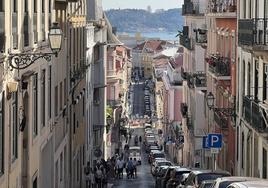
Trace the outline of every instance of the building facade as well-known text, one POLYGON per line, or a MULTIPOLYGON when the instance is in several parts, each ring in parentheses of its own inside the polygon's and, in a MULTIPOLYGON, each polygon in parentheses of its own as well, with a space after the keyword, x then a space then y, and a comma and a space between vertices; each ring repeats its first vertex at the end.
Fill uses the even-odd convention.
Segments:
POLYGON ((237 136, 236 155, 237 173, 238 175, 259 177, 267 179, 267 153, 268 149, 267 140, 267 72, 268 68, 267 55, 267 16, 268 12, 267 5, 267 1, 238 1, 238 26, 237 75, 237 88, 236 92, 237 98, 236 102, 237 116, 236 125, 237 136))

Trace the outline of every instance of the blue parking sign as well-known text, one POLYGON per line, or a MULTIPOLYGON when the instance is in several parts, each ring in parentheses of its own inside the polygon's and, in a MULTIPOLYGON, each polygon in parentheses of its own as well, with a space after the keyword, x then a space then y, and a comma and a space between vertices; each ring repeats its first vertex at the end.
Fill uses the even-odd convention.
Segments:
POLYGON ((207 137, 208 141, 208 147, 211 148, 221 148, 222 146, 222 134, 208 134, 208 139, 207 137))

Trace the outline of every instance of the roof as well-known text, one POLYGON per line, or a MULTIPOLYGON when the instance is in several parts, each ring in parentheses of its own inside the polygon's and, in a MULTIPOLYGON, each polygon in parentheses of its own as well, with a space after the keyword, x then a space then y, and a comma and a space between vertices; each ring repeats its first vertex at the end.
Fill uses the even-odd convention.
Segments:
POLYGON ((191 169, 187 168, 176 168, 175 170, 178 172, 183 171, 187 171, 191 172, 191 169))
POLYGON ((232 181, 254 181, 261 180, 263 179, 252 177, 246 177, 234 176, 230 176, 228 177, 221 177, 216 179, 217 182, 232 181))
POLYGON ((168 44, 169 44, 169 42, 162 40, 149 40, 144 42, 140 44, 138 44, 135 48, 134 46, 133 50, 143 50, 141 51, 146 50, 148 52, 152 52, 164 50, 164 46, 168 44))

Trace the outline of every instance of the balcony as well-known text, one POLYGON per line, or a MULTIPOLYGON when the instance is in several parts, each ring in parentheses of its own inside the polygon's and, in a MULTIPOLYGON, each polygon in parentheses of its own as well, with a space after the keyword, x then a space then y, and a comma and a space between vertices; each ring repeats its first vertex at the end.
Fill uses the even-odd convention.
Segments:
POLYGON ((185 72, 183 67, 181 67, 181 76, 183 80, 187 80, 187 76, 188 76, 187 72, 185 72))
POLYGON ((228 129, 228 121, 227 117, 223 116, 225 115, 220 112, 216 111, 214 111, 214 121, 218 124, 221 129, 228 129))
POLYGON ((198 28, 199 29, 194 29, 195 35, 196 33, 195 40, 197 44, 202 44, 200 45, 205 44, 207 44, 207 31, 206 29, 202 29, 198 28))
POLYGON ((181 37, 180 35, 180 45, 181 45, 189 50, 193 50, 192 49, 191 39, 187 36, 182 35, 181 37))
POLYGON ((112 106, 110 107, 115 108, 121 105, 122 103, 120 99, 116 99, 118 100, 107 100, 107 105, 112 106))
POLYGON ((193 73, 194 80, 194 84, 196 88, 203 88, 207 86, 206 74, 203 72, 198 72, 194 74, 193 73))
POLYGON ((181 103, 181 113, 184 118, 186 118, 188 113, 188 105, 185 103, 181 103))
POLYGON ((236 16, 237 7, 235 2, 233 2, 233 3, 228 0, 213 0, 209 2, 208 7, 208 14, 211 16, 221 17, 228 18, 232 17, 235 18, 236 16))
POLYGON ((29 46, 29 15, 28 13, 24 13, 24 19, 23 23, 24 31, 24 46, 29 46))
POLYGON ((227 80, 231 79, 230 78, 231 72, 230 62, 230 59, 228 58, 217 55, 212 55, 211 57, 207 59, 207 61, 209 65, 209 73, 214 74, 212 75, 218 79, 227 80))
POLYGON ((263 18, 258 18, 256 19, 240 19, 238 22, 238 43, 240 46, 245 45, 245 46, 249 46, 256 50, 267 50, 268 38, 268 20, 263 18))
POLYGON ((192 75, 188 73, 187 80, 187 84, 189 88, 194 88, 194 77, 192 75))
POLYGON ((253 128, 260 132, 264 132, 265 128, 266 128, 265 123, 260 110, 260 105, 259 107, 258 101, 254 101, 250 96, 244 96, 243 101, 243 116, 244 118, 252 127, 253 128))
MULTIPOLYGON (((4 27, 0 27, 0 53, 4 51, 5 49, 5 32, 4 27)), ((1 26, 5 26, 5 19, 4 12, 0 12, 0 24, 1 26)))
POLYGON ((190 1, 192 0, 184 0, 184 4, 182 6, 182 15, 185 16, 189 15, 194 16, 202 15, 205 13, 201 13, 199 8, 199 4, 195 4, 192 2, 190 1))

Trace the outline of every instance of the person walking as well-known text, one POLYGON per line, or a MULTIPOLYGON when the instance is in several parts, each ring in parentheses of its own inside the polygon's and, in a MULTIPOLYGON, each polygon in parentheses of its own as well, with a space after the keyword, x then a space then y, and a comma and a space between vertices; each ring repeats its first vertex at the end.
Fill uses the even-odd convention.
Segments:
POLYGON ((137 178, 137 169, 138 163, 135 157, 133 163, 134 173, 134 177, 137 178))
POLYGON ((117 178, 121 179, 121 176, 123 179, 123 174, 124 162, 122 158, 119 158, 116 163, 117 174, 117 178))
POLYGON ((102 184, 103 174, 102 167, 100 163, 101 162, 97 162, 97 164, 94 171, 95 171, 95 176, 94 174, 96 185, 97 188, 102 188, 102 184))
POLYGON ((133 178, 133 174, 134 170, 132 158, 130 158, 130 159, 127 163, 127 169, 126 167, 127 173, 127 177, 129 180, 129 177, 133 178))

